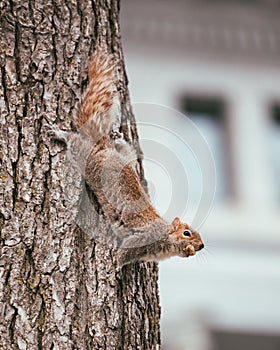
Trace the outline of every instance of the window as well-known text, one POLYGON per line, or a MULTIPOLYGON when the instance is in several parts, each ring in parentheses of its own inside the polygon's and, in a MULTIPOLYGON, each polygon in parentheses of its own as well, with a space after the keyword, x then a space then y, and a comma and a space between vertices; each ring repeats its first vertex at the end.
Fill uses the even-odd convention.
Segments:
POLYGON ((273 171, 275 182, 276 195, 279 201, 280 199, 280 105, 274 105, 272 108, 272 113, 271 111, 272 117, 272 133, 270 142, 270 149, 272 161, 273 171))
POLYGON ((212 332, 213 347, 212 345, 213 350, 237 350, 235 349, 242 350, 249 350, 247 349, 262 350, 264 349, 269 350, 279 350, 280 339, 279 335, 259 334, 242 333, 228 332, 221 330, 216 330, 212 332))
POLYGON ((226 134, 226 127, 225 108, 223 100, 214 98, 184 97, 182 106, 184 114, 194 122, 207 141, 214 158, 217 174, 217 183, 215 197, 215 202, 225 200, 229 195, 228 156, 227 148, 228 144, 226 134))

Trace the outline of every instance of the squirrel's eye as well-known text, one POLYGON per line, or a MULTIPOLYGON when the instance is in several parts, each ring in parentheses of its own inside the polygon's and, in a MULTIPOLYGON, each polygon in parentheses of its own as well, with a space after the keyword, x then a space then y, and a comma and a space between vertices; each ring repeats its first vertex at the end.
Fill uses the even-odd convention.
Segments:
POLYGON ((183 236, 186 237, 190 237, 191 235, 191 231, 190 230, 186 230, 183 232, 183 236))

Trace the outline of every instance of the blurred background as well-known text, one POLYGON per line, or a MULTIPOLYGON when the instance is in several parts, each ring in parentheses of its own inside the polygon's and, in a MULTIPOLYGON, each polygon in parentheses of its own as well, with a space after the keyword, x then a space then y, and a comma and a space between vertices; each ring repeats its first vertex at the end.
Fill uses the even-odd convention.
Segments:
MULTIPOLYGON (((216 192, 213 206, 209 216, 202 221, 199 229, 205 241, 206 249, 190 259, 173 258, 160 263, 160 293, 162 309, 162 341, 164 350, 280 350, 280 2, 276 0, 252 0, 242 1, 214 0, 121 0, 121 25, 125 57, 132 103, 141 102, 134 108, 137 120, 140 113, 150 112, 153 121, 153 110, 149 103, 173 109, 186 115, 196 124, 211 149, 216 168, 216 192)), ((149 156, 145 166, 152 199, 163 216, 170 221, 167 208, 171 205, 175 211, 180 195, 169 203, 174 182, 179 182, 184 188, 181 178, 167 173, 173 168, 172 159, 164 169, 153 158, 149 163, 149 156)), ((190 173, 189 191, 196 186, 196 173, 178 148, 176 162, 186 163, 190 173)), ((168 149, 173 147, 172 137, 161 135, 158 140, 168 149)), ((157 128, 147 132, 139 126, 140 136, 148 139, 157 132, 157 128)), ((189 216, 188 209, 181 218, 192 222, 193 213, 189 216)), ((206 175, 202 188, 209 186, 206 175)), ((195 193, 187 205, 191 209, 195 193)), ((181 132, 189 132, 180 126, 181 132)), ((173 123, 176 130, 176 116, 173 123)), ((155 113, 160 113, 160 107, 155 113)))

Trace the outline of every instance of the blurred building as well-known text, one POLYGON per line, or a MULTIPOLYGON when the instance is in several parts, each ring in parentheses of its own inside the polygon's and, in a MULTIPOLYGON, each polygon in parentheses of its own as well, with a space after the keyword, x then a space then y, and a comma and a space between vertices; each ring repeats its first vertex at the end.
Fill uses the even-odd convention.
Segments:
MULTIPOLYGON (((208 143, 215 161, 217 174, 217 189, 212 211, 200 229, 206 243, 206 250, 187 260, 174 258, 160 264, 160 289, 162 308, 162 331, 163 349, 168 350, 276 350, 280 350, 280 2, 274 0, 226 1, 186 0, 121 0, 121 24, 125 56, 132 102, 142 102, 142 111, 149 110, 149 103, 172 108, 185 114, 198 126, 208 143)), ((169 189, 155 166, 147 174, 151 187, 152 196, 163 215, 169 189)), ((135 106, 136 115, 141 108, 135 106)), ((171 178, 172 182, 181 180, 171 178)), ((176 207, 176 201, 170 204, 176 207)))

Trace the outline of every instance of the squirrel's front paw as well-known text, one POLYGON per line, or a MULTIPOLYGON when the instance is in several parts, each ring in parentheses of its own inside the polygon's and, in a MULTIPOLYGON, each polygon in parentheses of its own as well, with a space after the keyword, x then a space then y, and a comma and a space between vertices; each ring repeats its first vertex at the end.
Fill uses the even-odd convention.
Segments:
POLYGON ((184 249, 183 247, 183 251, 186 255, 186 257, 195 255, 196 252, 194 247, 192 246, 194 245, 188 244, 184 249))

